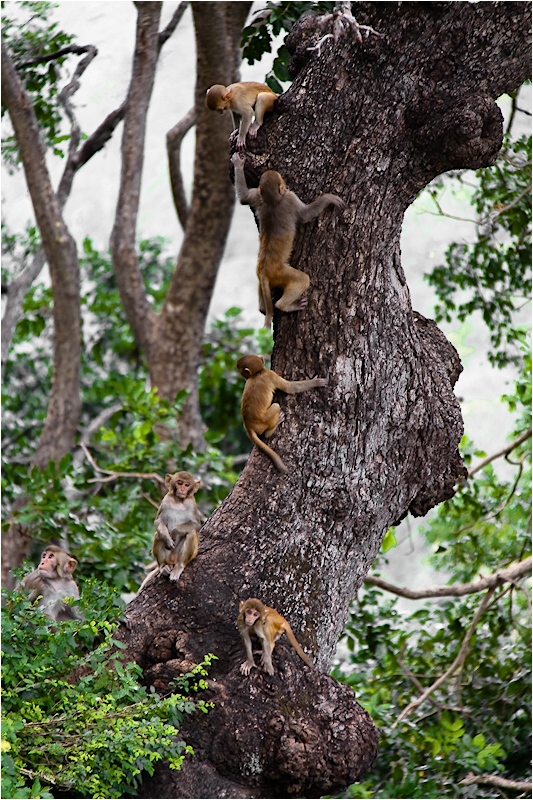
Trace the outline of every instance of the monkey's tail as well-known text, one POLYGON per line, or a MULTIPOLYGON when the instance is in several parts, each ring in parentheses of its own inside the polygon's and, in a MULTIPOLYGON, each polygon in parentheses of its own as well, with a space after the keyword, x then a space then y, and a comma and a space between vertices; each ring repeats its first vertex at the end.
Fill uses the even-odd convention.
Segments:
POLYGON ((265 306, 265 328, 271 328, 274 310, 272 300, 272 292, 270 284, 267 278, 264 275, 261 280, 261 289, 265 306))
POLYGON ((299 656, 308 666, 312 668, 313 664, 311 660, 303 650, 296 639, 288 622, 285 632, 291 644, 299 656))
POLYGON ((278 454, 261 440, 253 429, 246 428, 248 435, 255 445, 270 457, 279 471, 283 473, 287 473, 288 469, 283 462, 278 454))

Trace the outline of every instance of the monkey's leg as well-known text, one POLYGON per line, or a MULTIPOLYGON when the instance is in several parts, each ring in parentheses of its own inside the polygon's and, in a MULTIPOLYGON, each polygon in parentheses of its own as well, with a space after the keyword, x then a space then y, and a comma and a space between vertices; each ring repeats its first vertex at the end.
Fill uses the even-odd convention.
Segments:
POLYGON ((255 119, 250 128, 248 134, 251 138, 256 138, 258 129, 263 123, 265 113, 272 110, 275 98, 269 93, 263 92, 258 94, 254 108, 255 119))
POLYGON ((258 289, 259 309, 260 313, 266 315, 266 306, 262 289, 261 284, 260 283, 258 289))
POLYGON ((270 675, 274 675, 274 670, 272 662, 272 654, 273 646, 270 645, 268 638, 262 639, 262 651, 261 664, 266 672, 270 675))
POLYGON ((303 293, 307 290, 310 284, 310 279, 308 275, 302 271, 287 267, 285 275, 286 279, 284 292, 281 298, 274 304, 278 309, 285 312, 289 312, 301 310, 307 305, 307 298, 302 297, 303 293))
POLYGON ((250 671, 255 665, 252 648, 251 639, 248 631, 244 630, 241 634, 247 657, 245 662, 243 662, 240 668, 241 674, 248 675, 250 671))
POLYGON ((279 423, 281 415, 281 409, 279 403, 273 403, 264 416, 264 422, 267 426, 266 430, 263 433, 264 438, 268 438, 272 436, 276 429, 279 423))
POLYGON ((176 550, 178 555, 178 559, 169 576, 169 580, 174 581, 178 580, 188 563, 197 555, 198 549, 198 537, 196 531, 192 531, 183 538, 176 550))

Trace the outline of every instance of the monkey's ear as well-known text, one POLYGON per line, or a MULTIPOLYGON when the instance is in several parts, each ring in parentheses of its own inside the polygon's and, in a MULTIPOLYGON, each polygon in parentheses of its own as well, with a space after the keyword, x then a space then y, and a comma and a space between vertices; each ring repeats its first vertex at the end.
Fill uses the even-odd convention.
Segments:
POLYGON ((172 479, 172 474, 168 473, 167 473, 165 477, 165 484, 167 488, 169 487, 172 479))
POLYGON ((252 376, 251 370, 248 368, 244 368, 243 370, 243 374, 248 378, 252 376))
POLYGON ((76 559, 72 557, 69 557, 65 563, 65 568, 69 573, 73 573, 78 563, 76 559))
POLYGON ((194 494, 201 488, 202 484, 201 480, 198 480, 194 482, 192 488, 192 494, 194 494))

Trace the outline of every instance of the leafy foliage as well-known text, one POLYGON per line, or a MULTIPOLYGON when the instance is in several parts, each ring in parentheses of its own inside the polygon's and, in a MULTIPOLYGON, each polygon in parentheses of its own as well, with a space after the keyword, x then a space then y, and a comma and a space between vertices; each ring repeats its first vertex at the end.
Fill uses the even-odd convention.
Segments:
MULTIPOLYGON (((26 62, 52 54, 71 44, 74 37, 58 29, 58 23, 49 21, 54 5, 49 2, 23 0, 19 3, 2 3, 2 36, 13 56, 21 78, 29 95, 40 127, 47 145, 52 148, 56 155, 64 155, 59 144, 69 138, 61 133, 62 117, 58 101, 59 86, 63 76, 63 68, 69 56, 63 55, 45 63, 25 65, 26 62)), ((13 168, 18 162, 18 151, 14 137, 11 135, 2 141, 2 149, 4 160, 13 168)), ((2 104, 2 118, 6 110, 2 104)))
MULTIPOLYGON (((31 456, 45 417, 52 372, 52 350, 51 291, 42 284, 34 284, 25 296, 23 317, 16 328, 12 350, 5 368, 2 498, 5 520, 9 516, 15 498, 28 494, 29 500, 13 519, 40 532, 35 554, 43 542, 68 539, 69 546, 80 560, 80 571, 128 591, 135 591, 143 577, 153 537, 153 519, 162 495, 161 479, 169 469, 184 468, 203 478, 203 489, 197 496, 202 511, 206 516, 225 498, 238 476, 228 455, 248 452, 251 446, 243 431, 240 409, 242 382, 235 368, 235 362, 244 352, 270 352, 272 345, 271 333, 239 327, 240 309, 231 308, 223 319, 214 321, 205 342, 199 380, 201 408, 211 429, 208 438, 211 444, 202 455, 176 446, 177 420, 185 395, 180 393, 173 404, 146 389, 146 367, 123 315, 110 258, 95 250, 90 240, 85 239, 81 264, 84 292, 82 302, 84 345, 82 360, 83 429, 91 432, 95 419, 101 421, 85 441, 86 449, 64 458, 60 464, 40 471, 31 465, 31 456)), ((155 239, 139 243, 140 267, 153 310, 157 310, 165 297, 174 262, 164 254, 165 240, 155 239)), ((35 247, 34 233, 28 238, 8 239, 4 270, 12 274, 19 266, 13 254, 35 247)))
MULTIPOLYGON (((243 30, 241 44, 243 48, 243 57, 251 64, 261 59, 264 54, 272 51, 272 39, 277 36, 283 31, 290 32, 296 21, 305 14, 311 12, 319 14, 331 13, 335 7, 335 2, 273 2, 269 1, 266 5, 243 30)), ((286 47, 281 45, 274 60, 272 69, 266 77, 266 83, 276 92, 280 94, 283 90, 282 83, 291 80, 288 70, 290 55, 286 47)))
MULTIPOLYGON (((477 213, 477 239, 474 243, 454 242, 447 248, 446 263, 434 269, 426 278, 434 288, 440 302, 436 310, 436 319, 451 321, 452 316, 462 321, 478 310, 490 332, 490 338, 493 349, 488 358, 499 367, 511 362, 518 363, 519 357, 516 346, 525 328, 515 325, 515 314, 531 297, 531 137, 524 136, 515 141, 507 140, 495 166, 476 171, 477 182, 471 202, 477 213)), ((440 191, 438 183, 429 190, 437 201, 440 191)), ((460 184, 464 179, 460 173, 456 178, 460 184)))
MULTIPOLYGON (((392 798, 495 797, 501 794, 485 787, 463 788, 459 783, 467 774, 500 773, 510 780, 529 780, 531 745, 531 637, 529 601, 521 587, 506 583, 498 589, 472 635, 464 665, 450 677, 410 716, 393 727, 403 709, 452 665, 483 596, 477 594, 418 603, 415 611, 403 611, 406 601, 387 598, 379 588, 364 587, 353 605, 341 642, 341 652, 348 653, 332 674, 350 685, 381 730, 380 756, 365 781, 350 788, 345 797, 392 798)), ((531 438, 516 446, 506 459, 515 469, 511 479, 501 479, 492 461, 460 487, 453 498, 437 507, 422 532, 431 548, 430 565, 446 576, 444 581, 468 583, 517 562, 531 553, 530 495, 531 479, 531 438)), ((518 440, 531 427, 531 357, 527 353, 514 393, 503 398, 518 420, 512 436, 518 440)), ((461 449, 466 465, 487 456, 464 437, 461 449)), ((391 550, 390 536, 374 567, 376 575, 381 572, 385 552, 391 550)))
POLYGON ((185 755, 193 751, 179 738, 179 727, 185 714, 208 711, 209 704, 202 700, 191 699, 191 695, 203 689, 211 655, 176 682, 171 693, 164 698, 141 684, 142 671, 137 664, 124 664, 120 652, 121 644, 112 637, 121 608, 116 594, 93 580, 84 585, 79 604, 85 615, 83 620, 53 625, 23 597, 8 592, 3 617, 2 796, 13 798, 49 798, 55 796, 42 786, 96 798, 117 797, 133 793, 141 781, 143 771, 153 774, 155 763, 165 757, 172 769, 179 769, 185 755))

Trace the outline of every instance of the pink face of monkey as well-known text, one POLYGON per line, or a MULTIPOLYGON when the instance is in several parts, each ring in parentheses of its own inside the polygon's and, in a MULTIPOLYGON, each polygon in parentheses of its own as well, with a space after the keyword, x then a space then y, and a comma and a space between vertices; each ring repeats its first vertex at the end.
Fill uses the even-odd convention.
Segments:
POLYGON ((183 500, 197 491, 200 485, 200 482, 195 480, 193 476, 187 472, 182 471, 174 474, 167 474, 165 480, 167 490, 179 500, 183 500))
POLYGON ((38 572, 40 577, 46 580, 54 580, 58 578, 71 578, 74 571, 77 565, 77 560, 66 552, 59 548, 53 547, 43 551, 38 568, 38 572))

